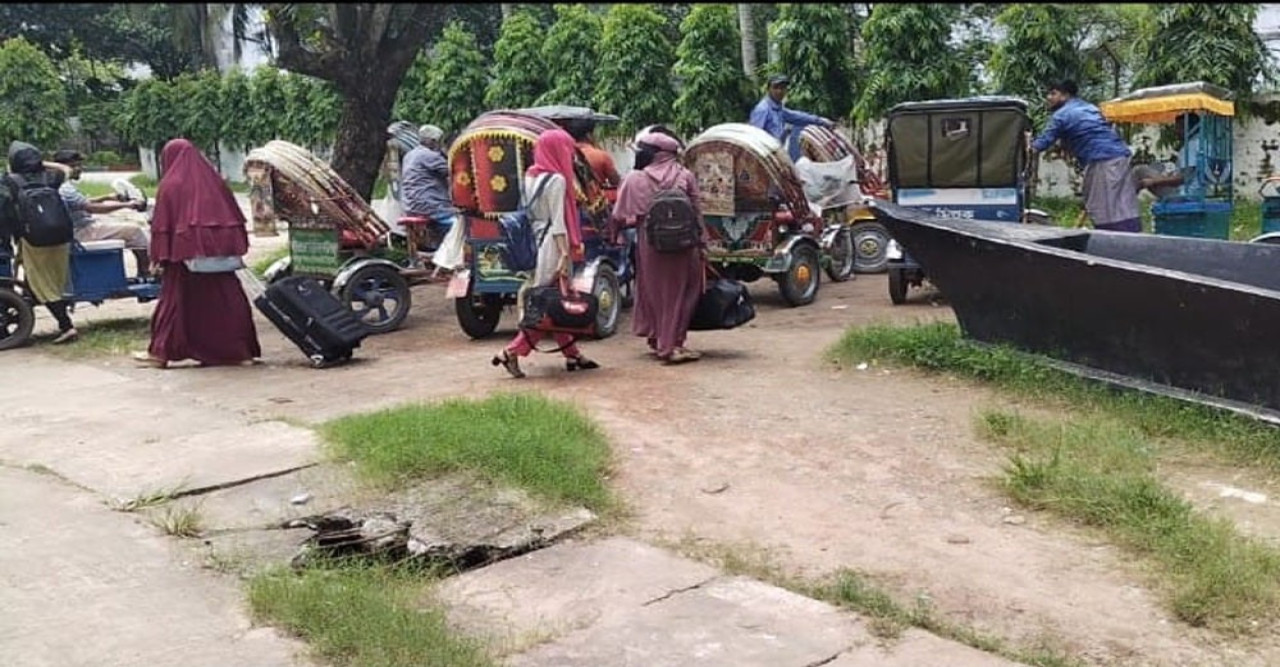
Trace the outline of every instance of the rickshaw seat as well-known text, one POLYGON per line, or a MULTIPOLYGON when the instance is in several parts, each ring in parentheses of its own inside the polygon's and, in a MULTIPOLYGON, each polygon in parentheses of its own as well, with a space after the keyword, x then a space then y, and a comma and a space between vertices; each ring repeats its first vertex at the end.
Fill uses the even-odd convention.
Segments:
POLYGON ((348 250, 354 250, 365 249, 365 245, 360 239, 355 232, 345 229, 341 229, 339 236, 339 245, 341 249, 348 250))
POLYGON ((98 240, 96 241, 88 241, 80 243, 84 251, 90 252, 95 251, 122 250, 127 246, 124 240, 98 240))

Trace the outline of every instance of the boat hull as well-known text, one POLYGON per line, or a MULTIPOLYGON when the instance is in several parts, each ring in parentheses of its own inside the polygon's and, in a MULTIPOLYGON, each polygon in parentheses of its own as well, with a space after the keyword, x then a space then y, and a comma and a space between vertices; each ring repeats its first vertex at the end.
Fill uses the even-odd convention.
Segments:
POLYGON ((1280 410, 1280 344, 1280 248, 1257 244, 941 219, 879 202, 873 211, 894 237, 923 267, 951 304, 964 335, 978 341, 1008 345, 1093 370, 1132 379, 1142 388, 1183 390, 1169 393, 1185 398, 1188 390, 1216 404, 1240 403, 1270 411, 1280 410))

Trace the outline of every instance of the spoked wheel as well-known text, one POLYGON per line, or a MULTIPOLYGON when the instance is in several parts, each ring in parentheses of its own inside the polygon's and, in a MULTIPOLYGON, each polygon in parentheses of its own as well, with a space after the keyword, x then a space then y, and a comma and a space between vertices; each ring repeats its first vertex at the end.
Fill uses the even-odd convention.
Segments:
POLYGON ((0 289, 0 350, 12 349, 23 345, 29 340, 34 326, 35 316, 31 303, 17 293, 10 289, 0 289))
POLYGON ((887 267, 888 260, 887 253, 889 242, 891 237, 886 227, 881 223, 874 221, 855 222, 851 227, 852 245, 854 250, 855 260, 855 270, 860 273, 876 273, 883 272, 887 267))
POLYGON ((889 294, 891 301, 894 305, 900 305, 906 302, 908 284, 904 269, 889 269, 888 282, 889 294))
POLYGON ((368 265, 356 271, 342 289, 341 300, 366 326, 374 334, 388 333, 399 327, 407 316, 411 303, 411 295, 407 281, 396 269, 383 265, 368 265))
POLYGON ((592 291, 598 301, 597 328, 596 339, 603 339, 612 336, 617 330, 622 304, 622 297, 620 292, 618 279, 613 267, 602 265, 598 268, 592 287, 592 291))
POLYGON ((854 276, 855 260, 853 238, 848 228, 842 228, 835 234, 830 251, 830 262, 827 267, 827 274, 833 282, 844 282, 854 276))
POLYGON ((482 339, 491 335, 496 329, 502 315, 503 303, 500 295, 494 294, 474 294, 455 299, 455 312, 460 326, 467 335, 474 339, 482 339))
POLYGON ((782 297, 791 307, 811 304, 815 299, 819 288, 821 268, 817 249, 809 245, 799 245, 793 251, 793 256, 790 268, 779 280, 779 286, 782 297))

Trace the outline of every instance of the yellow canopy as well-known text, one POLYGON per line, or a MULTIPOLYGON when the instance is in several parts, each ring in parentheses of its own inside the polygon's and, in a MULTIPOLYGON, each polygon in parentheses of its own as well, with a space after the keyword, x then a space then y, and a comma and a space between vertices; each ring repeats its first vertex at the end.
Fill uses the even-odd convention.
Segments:
POLYGON ((1188 112, 1205 111, 1221 116, 1234 117, 1234 102, 1222 100, 1204 93, 1175 94, 1143 99, 1113 100, 1099 105, 1100 110, 1109 121, 1124 123, 1154 123, 1161 124, 1174 122, 1178 115, 1188 112))

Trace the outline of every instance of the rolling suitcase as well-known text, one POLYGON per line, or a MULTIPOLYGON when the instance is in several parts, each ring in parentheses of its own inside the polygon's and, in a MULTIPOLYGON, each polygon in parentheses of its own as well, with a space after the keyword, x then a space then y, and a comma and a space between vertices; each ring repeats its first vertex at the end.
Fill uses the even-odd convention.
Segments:
POLYGON ((290 276, 272 284, 260 295, 254 299, 254 304, 275 326, 310 358, 315 366, 322 367, 348 360, 369 332, 351 311, 314 279, 302 276, 290 276))

